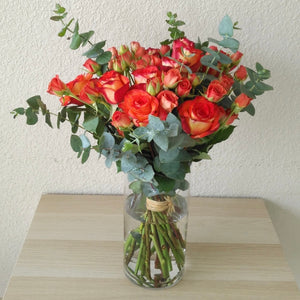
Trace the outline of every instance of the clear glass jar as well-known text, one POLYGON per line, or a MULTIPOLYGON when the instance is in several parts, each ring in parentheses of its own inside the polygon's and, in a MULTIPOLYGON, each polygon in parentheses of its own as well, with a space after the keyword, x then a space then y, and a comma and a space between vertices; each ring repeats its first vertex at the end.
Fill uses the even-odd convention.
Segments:
POLYGON ((125 199, 124 214, 124 271, 127 277, 136 284, 144 287, 155 288, 169 287, 174 285, 182 278, 184 270, 188 216, 188 206, 186 198, 177 194, 171 197, 166 195, 158 195, 150 199, 141 194, 131 194, 125 199))

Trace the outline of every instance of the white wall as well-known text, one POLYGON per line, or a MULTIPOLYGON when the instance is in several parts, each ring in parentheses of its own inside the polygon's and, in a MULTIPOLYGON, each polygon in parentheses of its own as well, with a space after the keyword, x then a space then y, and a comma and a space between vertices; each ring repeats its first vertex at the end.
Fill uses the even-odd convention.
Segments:
MULTIPOLYGON (((62 3, 73 15, 79 17, 82 30, 96 29, 95 41, 106 39, 108 46, 119 45, 136 39, 146 46, 159 46, 158 42, 168 38, 166 12, 170 10, 179 14, 179 18, 186 21, 185 31, 190 39, 213 37, 218 37, 217 26, 226 12, 244 29, 236 34, 241 43, 241 51, 245 53, 244 64, 253 67, 258 60, 273 71, 270 83, 276 89, 254 101, 258 114, 253 118, 243 115, 231 139, 215 148, 211 153, 213 160, 193 167, 192 195, 261 197, 268 200, 268 207, 296 277, 300 285, 300 240, 297 232, 300 228, 299 153, 300 139, 299 106, 300 32, 299 20, 300 2, 296 0, 283 1, 277 0, 237 0, 226 1, 172 0, 162 1, 104 0, 68 1, 62 3)), ((1 160, 0 177, 0 298, 3 293, 27 232, 39 200, 42 193, 123 193, 123 175, 116 175, 115 169, 107 170, 102 160, 98 161, 96 155, 82 166, 69 146, 69 129, 67 125, 61 130, 50 129, 44 124, 32 127, 26 126, 24 117, 13 121, 9 111, 23 105, 30 96, 40 94, 53 110, 60 107, 55 97, 46 94, 48 82, 57 73, 66 81, 72 80, 80 71, 84 58, 80 56, 81 50, 73 52, 68 48, 69 42, 56 36, 61 26, 49 20, 56 1, 22 0, 2 0, 0 24, 1 63, 1 89, 0 124, 1 128, 0 149, 1 160)))

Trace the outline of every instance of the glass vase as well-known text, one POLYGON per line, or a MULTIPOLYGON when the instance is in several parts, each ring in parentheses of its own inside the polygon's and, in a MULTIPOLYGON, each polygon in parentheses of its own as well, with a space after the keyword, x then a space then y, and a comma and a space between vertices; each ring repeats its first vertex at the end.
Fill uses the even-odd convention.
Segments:
POLYGON ((124 271, 127 277, 136 284, 143 287, 156 288, 171 287, 181 280, 184 271, 188 217, 188 206, 186 198, 178 194, 172 196, 164 195, 160 195, 150 198, 145 197, 143 194, 131 194, 125 199, 124 214, 124 271))

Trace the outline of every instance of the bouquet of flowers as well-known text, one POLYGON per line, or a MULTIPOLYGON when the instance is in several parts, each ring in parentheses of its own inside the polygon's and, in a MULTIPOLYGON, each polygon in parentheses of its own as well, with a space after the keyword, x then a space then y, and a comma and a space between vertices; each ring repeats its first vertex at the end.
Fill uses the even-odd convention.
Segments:
POLYGON ((65 8, 57 4, 51 20, 62 22, 64 28, 58 33, 60 37, 70 34, 71 42, 70 48, 74 50, 87 45, 91 47, 83 54, 87 59, 84 65, 87 71, 66 84, 57 74, 49 84, 48 93, 59 97, 61 107, 57 113, 51 113, 39 95, 27 100, 28 108, 18 107, 13 112, 14 116, 25 115, 29 126, 37 123, 39 112, 43 115, 47 124, 52 127, 51 115, 55 115, 58 129, 63 122, 70 122, 72 134, 70 140, 71 146, 83 163, 88 160, 91 150, 106 158, 106 166, 110 167, 114 161, 118 170, 127 174, 132 194, 131 201, 138 196, 145 208, 143 212, 135 215, 140 224, 128 232, 124 247, 124 262, 127 274, 137 283, 144 286, 161 286, 173 284, 178 276, 173 273, 175 267, 179 273, 183 270, 186 246, 184 235, 175 222, 180 218, 183 198, 178 195, 178 191, 188 189, 188 183, 185 178, 190 169, 191 163, 210 158, 208 152, 214 145, 227 139, 232 133, 235 127, 232 123, 244 112, 254 115, 253 99, 273 88, 263 81, 270 77, 270 71, 265 69, 261 64, 256 63, 256 71, 240 64, 243 55, 239 50, 239 41, 233 38, 233 31, 239 29, 229 16, 224 17, 219 26, 220 40, 210 38, 202 44, 199 38, 197 42, 190 41, 179 28, 186 23, 177 19, 177 14, 167 12, 170 38, 162 42, 159 48, 145 48, 135 41, 128 45, 122 45, 118 51, 115 47, 105 50, 105 40, 94 44, 90 40, 94 32, 79 33, 78 20, 73 27, 74 19, 66 22, 67 14, 65 8))

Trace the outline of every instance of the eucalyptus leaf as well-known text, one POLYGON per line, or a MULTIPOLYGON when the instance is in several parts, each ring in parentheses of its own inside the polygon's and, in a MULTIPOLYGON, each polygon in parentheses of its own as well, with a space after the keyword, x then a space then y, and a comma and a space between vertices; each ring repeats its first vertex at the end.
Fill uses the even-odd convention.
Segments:
POLYGON ((49 127, 53 128, 51 121, 50 114, 48 110, 45 115, 45 121, 46 123, 49 127))
POLYGON ((82 142, 80 137, 76 135, 71 135, 70 142, 71 146, 73 150, 73 151, 78 152, 80 152, 81 151, 83 147, 82 146, 82 142))
POLYGON ((86 148, 83 150, 81 162, 83 164, 88 160, 90 153, 91 147, 87 147, 89 148, 86 148))
POLYGON ((102 41, 93 45, 89 50, 84 53, 83 54, 83 55, 88 57, 89 58, 95 58, 104 53, 104 50, 102 48, 105 46, 106 42, 107 41, 102 41))
POLYGON ((232 37, 233 35, 233 23, 231 19, 228 15, 225 15, 220 23, 219 28, 219 34, 224 37, 232 37))
POLYGON ((254 105, 250 102, 250 103, 247 107, 243 108, 241 112, 245 112, 244 111, 248 113, 252 116, 256 115, 255 114, 255 109, 254 105))
POLYGON ((96 133, 99 122, 99 118, 94 116, 88 115, 90 114, 85 114, 85 119, 82 125, 83 125, 84 129, 91 132, 96 133))
POLYGON ((239 41, 235 39, 230 37, 231 38, 224 38, 221 42, 220 40, 219 45, 225 48, 229 48, 231 51, 236 52, 238 50, 239 46, 239 41))
POLYGON ((34 125, 38 122, 38 118, 35 112, 33 111, 32 107, 30 107, 26 109, 25 114, 27 118, 27 122, 25 122, 29 125, 34 125))
POLYGON ((83 134, 79 136, 81 140, 82 146, 82 148, 86 149, 87 148, 91 146, 89 139, 86 137, 87 136, 83 134))
POLYGON ((104 52, 98 56, 97 55, 96 62, 101 65, 105 64, 109 62, 112 56, 112 53, 109 51, 105 51, 107 52, 104 52))

